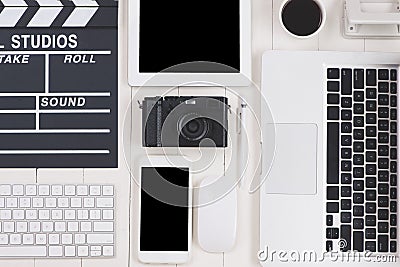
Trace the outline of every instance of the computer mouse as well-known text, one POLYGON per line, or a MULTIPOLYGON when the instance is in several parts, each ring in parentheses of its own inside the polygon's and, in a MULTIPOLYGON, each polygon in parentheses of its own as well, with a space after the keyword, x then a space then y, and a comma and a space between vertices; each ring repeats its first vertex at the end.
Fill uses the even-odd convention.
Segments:
POLYGON ((198 209, 198 238, 200 247, 206 252, 215 253, 227 252, 233 249, 235 244, 237 228, 237 191, 236 187, 228 193, 214 201, 208 204, 203 203, 211 199, 209 194, 213 194, 210 189, 209 185, 219 177, 207 177, 200 184, 198 195, 198 200, 201 205, 198 209))

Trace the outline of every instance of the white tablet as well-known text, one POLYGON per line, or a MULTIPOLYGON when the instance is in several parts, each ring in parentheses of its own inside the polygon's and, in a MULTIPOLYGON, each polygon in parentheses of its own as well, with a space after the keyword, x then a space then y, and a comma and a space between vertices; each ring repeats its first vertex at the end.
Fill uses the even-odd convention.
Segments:
POLYGON ((129 0, 129 55, 128 78, 130 86, 161 86, 196 85, 245 86, 249 85, 251 77, 251 7, 250 0, 209 0, 195 1, 173 0, 129 0))

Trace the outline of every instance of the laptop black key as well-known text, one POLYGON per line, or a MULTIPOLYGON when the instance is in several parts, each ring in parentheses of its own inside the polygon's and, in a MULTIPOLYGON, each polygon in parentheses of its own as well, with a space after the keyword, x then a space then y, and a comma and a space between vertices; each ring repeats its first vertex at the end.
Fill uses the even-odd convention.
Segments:
POLYGON ((327 215, 326 218, 326 222, 327 226, 332 226, 333 224, 333 216, 331 215, 327 215))
POLYGON ((356 229, 363 229, 364 227, 364 219, 362 218, 357 218, 353 219, 353 228, 356 229))
POLYGON ((344 146, 351 146, 352 144, 352 136, 350 135, 342 135, 341 138, 341 145, 344 146))
POLYGON ((393 227, 391 227, 390 230, 390 238, 392 239, 396 239, 397 237, 397 228, 393 227))
MULTIPOLYGON (((366 190, 366 200, 369 201, 376 201, 377 196, 376 194, 376 190, 366 190)), ((374 205, 377 202, 373 202, 374 205)))
POLYGON ((352 69, 342 69, 341 74, 341 94, 344 95, 351 95, 352 93, 353 88, 352 85, 352 69))
POLYGON ((385 209, 379 209, 378 212, 378 220, 388 220, 389 218, 389 210, 385 209))
POLYGON ((388 233, 389 231, 389 224, 386 222, 378 222, 378 233, 388 233))
POLYGON ((367 86, 376 86, 377 82, 377 71, 374 69, 367 69, 367 77, 366 82, 367 86))
POLYGON ((390 241, 390 252, 393 253, 397 252, 397 242, 395 241, 390 241))
POLYGON ((340 75, 340 70, 337 68, 330 68, 329 70, 328 68, 327 74, 327 78, 330 79, 339 79, 340 75))
POLYGON ((350 212, 341 212, 341 223, 351 223, 351 219, 352 217, 350 212))
POLYGON ((390 87, 390 93, 393 94, 397 94, 397 83, 395 82, 391 82, 390 87))
POLYGON ((354 72, 354 88, 357 89, 363 89, 364 87, 364 69, 355 69, 354 72))
POLYGON ((376 242, 374 241, 366 241, 365 244, 365 250, 368 251, 372 252, 376 252, 376 242))
POLYGON ((388 246, 389 240, 388 235, 378 235, 378 252, 388 252, 388 246))
POLYGON ((354 231, 353 234, 353 250, 356 251, 364 251, 364 233, 361 231, 354 231))
POLYGON ((374 88, 367 88, 366 91, 366 98, 369 99, 376 99, 377 95, 377 90, 374 88))
POLYGON ((341 251, 358 250, 385 253, 397 250, 397 150, 397 111, 397 70, 390 68, 342 68, 332 67, 327 70, 327 140, 327 170, 326 221, 327 237, 325 245, 327 252, 336 248, 333 239, 340 238, 344 240, 346 245, 341 251))
POLYGON ((380 69, 378 72, 378 76, 379 80, 389 80, 389 70, 385 69, 380 69))
MULTIPOLYGON (((376 216, 374 215, 366 215, 365 220, 366 220, 365 223, 366 221, 366 226, 376 226, 376 216)), ((373 228, 374 230, 376 229, 374 228, 373 228)))
POLYGON ((397 81, 397 70, 393 69, 390 71, 390 80, 393 81, 397 81))
POLYGON ((339 104, 339 94, 328 94, 327 101, 328 104, 339 104))
POLYGON ((378 87, 378 92, 381 93, 389 93, 389 83, 387 82, 379 82, 378 87))
POLYGON ((346 245, 345 246, 341 248, 342 249, 340 250, 345 252, 351 250, 351 226, 349 225, 341 225, 340 230, 340 238, 346 242, 344 242, 342 243, 346 245))
POLYGON ((376 237, 376 229, 374 228, 367 228, 365 231, 365 238, 368 239, 375 239, 376 237))

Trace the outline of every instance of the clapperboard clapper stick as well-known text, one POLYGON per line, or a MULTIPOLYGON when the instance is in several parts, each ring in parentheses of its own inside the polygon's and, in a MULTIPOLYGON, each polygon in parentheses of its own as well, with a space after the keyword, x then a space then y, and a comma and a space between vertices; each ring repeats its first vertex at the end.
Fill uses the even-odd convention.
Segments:
POLYGON ((118 1, 110 0, 0 0, 0 168, 24 167, 43 168, 116 168, 118 164, 118 1))

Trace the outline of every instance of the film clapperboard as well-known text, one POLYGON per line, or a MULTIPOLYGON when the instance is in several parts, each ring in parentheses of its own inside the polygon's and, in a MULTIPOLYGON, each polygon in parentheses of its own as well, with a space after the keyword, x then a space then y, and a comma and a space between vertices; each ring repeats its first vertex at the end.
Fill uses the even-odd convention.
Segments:
POLYGON ((25 168, 114 168, 118 166, 118 23, 118 2, 114 0, 0 0, 0 168, 20 167, 25 168))

